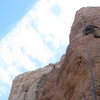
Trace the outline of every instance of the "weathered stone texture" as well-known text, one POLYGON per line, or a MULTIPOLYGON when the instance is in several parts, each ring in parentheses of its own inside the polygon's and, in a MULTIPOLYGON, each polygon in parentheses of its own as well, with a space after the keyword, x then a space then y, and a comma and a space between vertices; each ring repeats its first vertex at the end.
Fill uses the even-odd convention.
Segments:
POLYGON ((51 66, 47 66, 47 67, 42 68, 44 69, 39 69, 35 71, 27 72, 18 76, 14 79, 11 92, 9 98, 9 100, 35 100, 35 94, 37 83, 40 78, 43 74, 45 74, 49 73, 52 69, 52 67, 51 66))
MULTIPOLYGON (((92 24, 91 23, 99 27, 100 27, 100 7, 88 7, 86 8, 82 8, 78 11, 77 11, 74 22, 71 29, 70 40, 70 42, 66 53, 65 58, 61 66, 61 69, 58 71, 51 73, 48 74, 47 79, 43 87, 40 89, 41 91, 38 90, 38 95, 36 99, 37 100, 93 100, 93 90, 91 84, 90 72, 89 67, 87 54, 86 43, 85 38, 82 33, 82 29, 88 24, 92 24)), ((92 63, 93 67, 93 72, 95 80, 96 88, 96 93, 98 100, 100 100, 100 39, 97 39, 93 37, 93 35, 89 34, 91 35, 86 36, 86 38, 88 42, 88 46, 92 63)), ((95 30, 99 33, 100 33, 100 30, 95 30)))
POLYGON ((10 92, 9 100, 35 100, 35 95, 38 88, 38 84, 40 86, 42 86, 43 83, 41 81, 40 83, 38 82, 42 80, 39 79, 42 79, 43 76, 45 76, 50 72, 51 72, 56 69, 60 67, 62 63, 62 61, 59 62, 55 64, 50 64, 43 68, 37 69, 39 70, 27 72, 16 77, 13 82, 12 87, 11 94, 10 92))
MULTIPOLYGON (((61 58, 60 62, 59 62, 55 64, 49 64, 49 66, 52 66, 52 70, 51 67, 48 71, 48 67, 38 70, 34 72, 29 72, 19 76, 15 78, 12 89, 11 93, 10 98, 9 100, 93 100, 93 90, 91 84, 91 80, 89 67, 88 60, 86 45, 85 38, 82 33, 82 29, 88 24, 92 24, 91 23, 99 27, 100 27, 100 7, 87 7, 85 8, 81 8, 76 14, 75 19, 71 28, 70 38, 70 42, 65 55, 61 58), (45 68, 45 72, 43 71, 45 68), (40 72, 42 71, 43 73, 40 72)), ((93 67, 93 75, 94 73, 96 91, 97 99, 100 100, 100 39, 97 39, 92 36, 94 35, 89 34, 86 38, 88 42, 88 46, 91 59, 93 67)), ((95 30, 99 33, 100 33, 100 30, 95 30)))

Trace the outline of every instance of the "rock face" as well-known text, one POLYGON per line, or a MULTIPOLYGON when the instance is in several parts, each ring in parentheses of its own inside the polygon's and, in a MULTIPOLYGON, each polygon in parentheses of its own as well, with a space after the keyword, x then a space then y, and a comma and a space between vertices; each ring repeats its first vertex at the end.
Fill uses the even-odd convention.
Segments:
POLYGON ((33 71, 27 72, 18 76, 14 79, 11 92, 9 98, 9 100, 35 100, 35 97, 36 89, 40 87, 40 85, 41 87, 43 83, 41 82, 44 77, 45 76, 50 72, 52 72, 55 68, 59 68, 61 66, 63 59, 61 59, 61 61, 55 64, 50 64, 43 68, 39 69, 35 71, 33 71))
POLYGON ((35 98, 35 91, 37 82, 39 79, 43 74, 48 74, 46 73, 50 72, 51 68, 49 65, 48 67, 46 67, 42 69, 40 69, 36 71, 27 72, 18 76, 14 79, 12 88, 11 93, 9 97, 9 100, 35 100, 34 96, 35 98))
MULTIPOLYGON (((68 46, 64 61, 63 62, 60 69, 51 73, 50 72, 47 76, 47 78, 43 86, 37 92, 36 96, 36 100, 94 100, 93 97, 93 90, 91 84, 90 70, 89 68, 87 52, 86 43, 86 39, 88 42, 88 47, 92 63, 93 67, 93 72, 95 80, 96 93, 98 100, 100 100, 100 39, 98 39, 94 38, 92 34, 85 36, 83 36, 82 31, 85 26, 92 23, 93 24, 99 27, 100 27, 100 7, 89 7, 87 8, 82 8, 78 11, 77 11, 74 22, 71 28, 70 41, 69 46, 68 46)), ((99 33, 100 33, 100 30, 95 30, 99 33)))
MULTIPOLYGON (((91 23, 99 27, 100 27, 100 7, 89 7, 85 8, 82 8, 78 11, 77 11, 74 22, 71 28, 70 38, 70 42, 65 55, 61 58, 60 62, 59 62, 54 65, 52 64, 48 65, 54 67, 53 68, 51 71, 51 67, 50 68, 47 72, 39 73, 39 71, 43 71, 45 69, 38 70, 35 72, 29 72, 19 76, 15 78, 9 100, 94 100, 93 97, 93 90, 91 84, 90 70, 89 68, 87 52, 86 43, 86 39, 87 41, 88 47, 88 51, 89 51, 93 67, 93 71, 95 84, 97 100, 100 100, 100 39, 94 38, 92 34, 86 35, 88 36, 83 36, 82 31, 82 30, 87 24, 91 24, 91 23)), ((97 30, 96 28, 97 33, 100 33, 100 30, 97 30)), ((48 69, 49 67, 44 67, 47 68, 48 69)))

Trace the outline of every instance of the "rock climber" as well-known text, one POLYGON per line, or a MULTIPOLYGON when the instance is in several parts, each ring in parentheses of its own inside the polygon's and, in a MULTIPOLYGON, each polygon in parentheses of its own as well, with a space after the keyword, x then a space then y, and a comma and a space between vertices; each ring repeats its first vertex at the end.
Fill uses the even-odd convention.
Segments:
POLYGON ((97 35, 96 31, 95 27, 96 28, 100 29, 100 28, 94 25, 87 25, 82 31, 84 35, 93 34, 94 37, 96 38, 100 38, 100 36, 97 35))

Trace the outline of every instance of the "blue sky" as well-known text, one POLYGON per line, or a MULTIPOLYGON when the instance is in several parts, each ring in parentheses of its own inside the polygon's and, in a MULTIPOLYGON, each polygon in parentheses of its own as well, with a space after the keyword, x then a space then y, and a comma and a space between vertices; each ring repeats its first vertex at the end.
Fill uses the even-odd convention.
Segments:
POLYGON ((10 31, 11 28, 15 26, 16 26, 16 25, 21 18, 30 10, 28 9, 31 9, 33 5, 37 2, 39 1, 37 0, 0 0, 0 39, 5 35, 6 35, 8 31, 10 31))
POLYGON ((61 56, 65 53, 69 42, 69 38, 70 28, 73 22, 75 13, 78 9, 84 6, 99 6, 100 2, 99 0, 83 0, 74 0, 76 1, 70 0, 71 1, 63 0, 15 0, 17 1, 12 0, 8 0, 8 1, 4 0, 0 1, 0 100, 8 100, 8 98, 12 83, 12 81, 15 77, 16 76, 24 72, 37 69, 47 65, 50 63, 55 63, 60 60, 61 56))

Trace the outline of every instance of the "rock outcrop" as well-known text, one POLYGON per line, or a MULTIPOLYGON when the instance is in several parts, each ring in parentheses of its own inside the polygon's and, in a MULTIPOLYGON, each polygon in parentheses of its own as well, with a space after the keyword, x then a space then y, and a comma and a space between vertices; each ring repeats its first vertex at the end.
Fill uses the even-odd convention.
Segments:
POLYGON ((41 68, 35 71, 26 72, 26 73, 19 75, 14 79, 11 91, 9 98, 9 100, 35 100, 35 94, 38 87, 39 89, 40 85, 41 87, 43 83, 42 82, 43 78, 50 72, 51 72, 55 69, 61 68, 60 67, 63 61, 64 55, 61 59, 61 61, 55 64, 52 64, 52 63, 43 68, 41 68))
MULTIPOLYGON (((65 58, 62 65, 61 64, 61 69, 55 72, 47 74, 47 80, 46 80, 44 85, 41 89, 37 91, 36 100, 93 100, 93 90, 91 84, 90 71, 88 61, 87 51, 85 38, 82 33, 83 28, 88 24, 92 24, 91 23, 99 27, 100 27, 100 8, 98 7, 90 7, 86 8, 82 8, 78 11, 77 11, 74 22, 71 28, 70 38, 70 42, 66 53, 65 58)), ((90 35, 86 36, 86 38, 88 41, 88 46, 91 59, 92 60, 93 70, 94 78, 95 76, 96 93, 98 100, 100 100, 100 39, 95 39, 91 33, 90 35)), ((99 33, 100 33, 100 30, 95 30, 99 33)))
MULTIPOLYGON (((36 76, 34 72, 29 72, 19 76, 14 80, 12 89, 11 93, 10 98, 9 100, 94 100, 93 97, 93 90, 91 84, 90 70, 89 67, 87 52, 86 43, 86 39, 88 42, 88 48, 90 55, 93 67, 93 71, 95 84, 97 100, 100 100, 100 39, 94 38, 92 34, 86 35, 88 36, 83 36, 82 31, 82 30, 87 24, 91 24, 91 23, 99 27, 100 27, 100 7, 88 7, 86 8, 82 8, 78 11, 77 11, 74 22, 71 28, 70 38, 70 42, 65 55, 62 58, 60 62, 54 65, 53 66, 54 69, 52 71, 51 69, 45 73, 38 73, 38 77, 36 79, 35 75, 36 76), (59 67, 55 69, 55 65, 59 67), (30 79, 31 81, 28 80, 30 79), (24 75, 24 79, 23 77, 24 75)), ((98 34, 99 32, 100 34, 100 30, 96 30, 98 34)), ((35 71, 38 72, 39 72, 39 70, 35 71)), ((53 64, 49 65, 52 66, 52 65, 53 64)), ((42 68, 41 71, 43 70, 42 68)))

